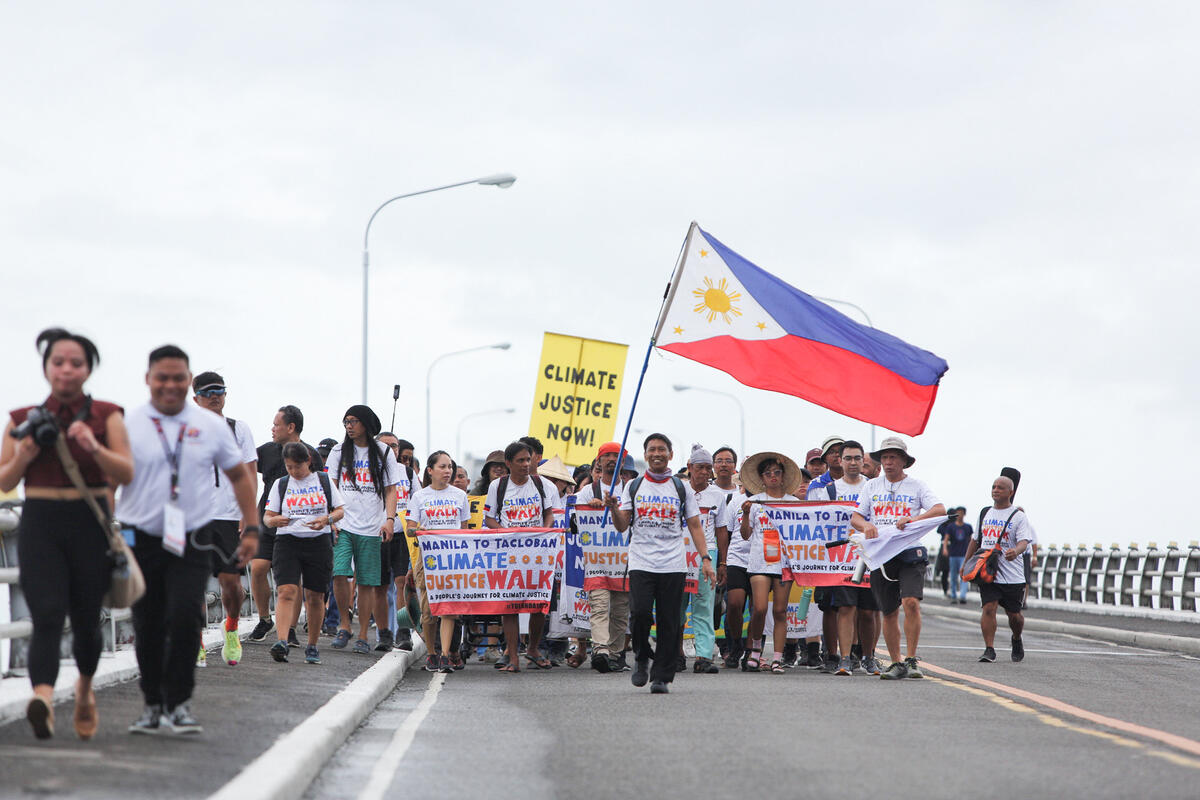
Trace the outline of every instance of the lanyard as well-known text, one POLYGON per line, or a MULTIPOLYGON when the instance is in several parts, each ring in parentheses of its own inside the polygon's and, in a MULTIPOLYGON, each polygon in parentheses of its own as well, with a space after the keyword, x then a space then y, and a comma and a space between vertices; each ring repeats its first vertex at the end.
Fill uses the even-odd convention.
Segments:
POLYGON ((174 454, 171 451, 159 417, 151 417, 159 437, 167 463, 171 471, 170 477, 171 501, 175 502, 178 498, 179 471, 184 437, 187 427, 186 423, 181 421, 174 454))

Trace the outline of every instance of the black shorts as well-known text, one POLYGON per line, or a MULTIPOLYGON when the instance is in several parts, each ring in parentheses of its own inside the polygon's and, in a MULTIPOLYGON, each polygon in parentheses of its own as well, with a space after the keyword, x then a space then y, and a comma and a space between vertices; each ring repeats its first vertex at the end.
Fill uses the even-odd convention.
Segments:
POLYGON ((823 612, 829 612, 832 608, 832 596, 831 587, 823 586, 815 587, 812 601, 816 603, 817 607, 823 612))
POLYGON ((828 588, 832 608, 853 607, 864 610, 879 610, 873 591, 869 586, 856 587, 839 585, 828 588))
POLYGON ((1012 584, 992 583, 977 583, 980 592, 981 606, 996 602, 1009 613, 1021 613, 1026 587, 1025 583, 1012 584))
POLYGON ((276 538, 272 566, 276 585, 300 585, 307 590, 325 593, 332 578, 333 564, 333 550, 329 535, 303 538, 285 534, 276 538))
POLYGON ((202 529, 208 534, 208 542, 215 548, 210 551, 211 573, 214 578, 222 574, 241 574, 242 569, 237 566, 236 552, 239 544, 239 522, 226 520, 212 520, 202 529), (229 561, 224 560, 227 555, 231 557, 229 561))
POLYGON ((381 537, 381 581, 380 585, 386 588, 395 578, 403 578, 407 573, 410 567, 410 559, 408 547, 403 534, 398 532, 393 537, 390 542, 384 542, 381 537))
POLYGON ((902 598, 922 599, 927 562, 908 564, 902 563, 896 558, 886 563, 883 570, 872 570, 870 577, 871 589, 878 607, 886 616, 900 609, 902 598), (884 570, 891 580, 883 577, 884 570))
POLYGON ((254 557, 257 559, 263 559, 269 562, 272 561, 274 548, 276 541, 276 529, 265 525, 260 527, 258 541, 258 549, 254 557))
POLYGON ((746 568, 734 565, 726 565, 726 591, 741 590, 749 594, 751 590, 748 574, 746 568))

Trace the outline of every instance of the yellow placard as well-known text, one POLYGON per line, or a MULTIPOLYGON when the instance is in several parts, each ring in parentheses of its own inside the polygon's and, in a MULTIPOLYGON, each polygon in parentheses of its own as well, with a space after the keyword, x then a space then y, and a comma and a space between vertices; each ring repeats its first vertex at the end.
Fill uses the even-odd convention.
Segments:
POLYGON ((543 442, 545 459, 558 455, 566 465, 576 465, 591 462, 598 446, 613 439, 627 354, 627 345, 546 332, 544 336, 529 433, 543 442))
POLYGON ((470 515, 471 514, 467 527, 472 530, 483 529, 484 506, 486 501, 486 495, 468 495, 470 515))

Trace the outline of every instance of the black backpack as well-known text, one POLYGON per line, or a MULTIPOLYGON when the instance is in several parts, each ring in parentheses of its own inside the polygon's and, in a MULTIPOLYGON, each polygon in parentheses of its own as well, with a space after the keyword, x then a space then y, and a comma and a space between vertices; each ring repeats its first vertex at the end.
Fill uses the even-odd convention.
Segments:
MULTIPOLYGON (((225 418, 226 421, 234 437, 235 443, 237 443, 237 437, 236 420, 229 418, 225 418)), ((220 478, 219 480, 220 471, 214 462, 213 468, 214 474, 214 485, 220 487, 220 478)))
MULTIPOLYGON (((315 472, 326 497, 327 505, 327 514, 331 514, 334 509, 332 497, 331 481, 328 474, 324 472, 315 472)), ((286 473, 279 479, 279 492, 281 511, 282 512, 283 504, 287 491, 290 479, 290 475, 286 473)))
MULTIPOLYGON (((679 477, 672 475, 671 477, 679 497, 680 503, 680 518, 681 530, 686 528, 685 510, 686 506, 686 489, 682 481, 679 477)), ((644 475, 636 477, 630 484, 629 489, 630 496, 632 501, 636 501, 636 495, 644 479, 644 475)), ((636 502, 633 502, 630 514, 630 530, 632 536, 632 529, 636 519, 636 502)))

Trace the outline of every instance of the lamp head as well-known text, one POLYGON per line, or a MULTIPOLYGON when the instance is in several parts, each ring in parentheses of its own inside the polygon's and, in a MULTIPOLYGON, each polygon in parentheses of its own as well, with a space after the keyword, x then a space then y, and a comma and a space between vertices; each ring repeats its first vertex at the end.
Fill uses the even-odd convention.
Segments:
POLYGON ((516 180, 516 176, 508 173, 500 173, 480 178, 476 182, 481 185, 485 185, 496 186, 500 188, 507 188, 512 186, 516 180))
POLYGON ((679 392, 687 390, 691 388, 690 386, 677 384, 673 386, 675 391, 679 392))
POLYGON ((505 350, 510 349, 512 343, 502 343, 493 345, 493 349, 498 349, 505 350))

